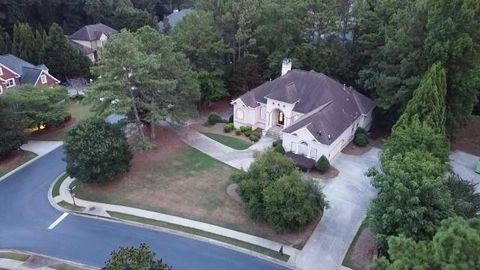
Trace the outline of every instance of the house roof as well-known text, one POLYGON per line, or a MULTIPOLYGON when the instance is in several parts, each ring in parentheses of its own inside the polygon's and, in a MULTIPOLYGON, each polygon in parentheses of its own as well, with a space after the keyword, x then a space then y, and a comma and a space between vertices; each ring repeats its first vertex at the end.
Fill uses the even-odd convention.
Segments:
POLYGON ((72 41, 70 37, 67 38, 69 39, 67 39, 70 45, 75 48, 80 50, 81 51, 86 55, 94 53, 95 51, 94 49, 84 46, 76 42, 72 41))
MULTIPOLYGON (((0 55, 0 64, 4 65, 16 73, 21 76, 21 84, 35 84, 38 78, 42 72, 46 72, 48 75, 48 68, 43 64, 38 65, 36 66, 28 62, 11 54, 7 54, 3 55, 0 55)), ((54 79, 58 81, 55 77, 54 79)))
POLYGON ((297 122, 283 130, 283 132, 292 133, 302 128, 307 128, 312 135, 321 143, 329 145, 334 141, 362 114, 366 114, 372 110, 375 106, 374 102, 351 87, 347 87, 335 80, 321 73, 310 71, 293 70, 274 80, 261 85, 240 97, 240 98, 248 107, 257 107, 261 103, 266 104, 267 98, 291 104, 295 104, 293 111, 304 114, 297 122))
POLYGON ((104 34, 109 37, 114 34, 118 33, 118 31, 112 28, 101 23, 96 23, 98 24, 87 25, 83 27, 68 37, 71 38, 69 39, 75 40, 92 41, 97 40, 102 36, 100 35, 104 34))
MULTIPOLYGON (((181 21, 182 21, 184 17, 194 11, 191 9, 182 9, 182 10, 174 12, 167 16, 168 22, 168 23, 172 29, 181 21)), ((164 25, 163 21, 160 21, 158 24, 158 29, 161 31, 163 31, 165 26, 164 25)))

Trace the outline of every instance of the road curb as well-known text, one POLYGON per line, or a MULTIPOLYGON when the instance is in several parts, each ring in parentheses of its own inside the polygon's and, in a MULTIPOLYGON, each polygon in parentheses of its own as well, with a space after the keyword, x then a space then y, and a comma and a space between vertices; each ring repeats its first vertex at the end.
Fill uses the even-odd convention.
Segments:
MULTIPOLYGON (((299 269, 295 265, 254 251, 221 241, 198 235, 185 232, 148 224, 112 217, 101 216, 68 209, 62 207, 55 202, 52 195, 53 187, 66 173, 66 171, 57 177, 52 183, 49 188, 48 195, 48 199, 52 207, 62 212, 66 212, 71 214, 88 218, 96 219, 119 223, 132 226, 173 234, 184 237, 212 244, 233 250, 267 261, 295 270, 299 269)), ((251 243, 244 242, 253 245, 251 243)))
MULTIPOLYGON (((14 174, 31 164, 37 160, 61 147, 62 145, 63 147, 63 143, 57 147, 54 148, 48 152, 45 153, 41 155, 38 155, 34 158, 21 165, 13 170, 9 172, 1 177, 0 178, 0 182, 4 181, 6 179, 10 176, 14 174)), ((32 151, 27 151, 30 152, 32 151)))

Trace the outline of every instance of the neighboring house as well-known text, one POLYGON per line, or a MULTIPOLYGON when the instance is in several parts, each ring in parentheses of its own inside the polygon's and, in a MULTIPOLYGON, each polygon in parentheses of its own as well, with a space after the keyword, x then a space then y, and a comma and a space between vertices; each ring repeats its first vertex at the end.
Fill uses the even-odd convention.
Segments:
POLYGON ((174 10, 173 13, 165 17, 163 21, 159 22, 157 26, 160 32, 164 32, 165 28, 168 27, 164 24, 168 24, 171 30, 172 29, 181 21, 182 21, 185 16, 189 14, 194 11, 191 9, 183 9, 181 10, 174 10))
POLYGON ((53 87, 61 82, 57 79, 49 74, 48 68, 44 64, 36 66, 10 54, 3 55, 0 55, 0 94, 7 90, 20 85, 29 84, 35 86, 40 86, 53 87))
POLYGON ((346 86, 323 74, 312 71, 291 70, 291 61, 286 60, 283 64, 281 77, 265 83, 232 101, 235 127, 250 126, 254 129, 263 129, 263 134, 270 133, 281 137, 285 151, 304 156, 311 159, 317 160, 324 154, 330 161, 353 139, 355 131, 359 127, 369 130, 372 119, 372 112, 375 106, 373 101, 350 87, 346 86))
POLYGON ((113 35, 117 34, 119 32, 112 28, 101 23, 91 25, 87 25, 83 27, 68 37, 71 45, 76 48, 81 50, 94 64, 98 62, 101 58, 99 49, 103 47, 104 43, 113 35))

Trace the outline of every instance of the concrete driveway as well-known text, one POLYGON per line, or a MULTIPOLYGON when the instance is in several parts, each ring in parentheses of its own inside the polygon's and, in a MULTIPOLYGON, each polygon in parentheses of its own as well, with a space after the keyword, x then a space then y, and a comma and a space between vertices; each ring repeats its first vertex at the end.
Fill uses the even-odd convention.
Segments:
POLYGON ((331 164, 339 170, 339 175, 333 179, 321 181, 323 188, 330 206, 325 212, 320 222, 302 250, 297 256, 295 263, 297 267, 304 270, 329 269, 340 269, 343 260, 362 222, 365 218, 370 201, 376 196, 376 190, 370 185, 370 179, 363 174, 371 167, 376 167, 380 164, 378 157, 381 150, 373 147, 370 151, 360 156, 353 156, 340 153, 331 164))
POLYGON ((454 172, 458 174, 463 179, 477 183, 477 191, 480 192, 480 174, 474 173, 475 166, 479 159, 479 157, 460 151, 456 151, 450 154, 450 158, 451 162, 450 163, 454 172))

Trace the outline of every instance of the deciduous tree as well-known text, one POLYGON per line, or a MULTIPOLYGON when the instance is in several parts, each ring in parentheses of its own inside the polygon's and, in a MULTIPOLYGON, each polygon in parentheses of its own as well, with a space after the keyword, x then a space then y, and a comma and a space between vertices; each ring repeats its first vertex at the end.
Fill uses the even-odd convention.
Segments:
POLYGON ((17 150, 22 144, 26 142, 26 137, 24 131, 24 126, 21 120, 16 117, 9 109, 9 105, 2 96, 0 98, 0 159, 5 157, 9 155, 12 151, 17 150))
POLYGON ((142 243, 138 248, 134 247, 121 247, 117 250, 111 253, 111 258, 107 261, 102 269, 105 270, 132 269, 130 270, 142 270, 146 269, 153 270, 169 270, 173 269, 161 260, 156 259, 155 253, 151 251, 149 247, 146 244, 142 243))

